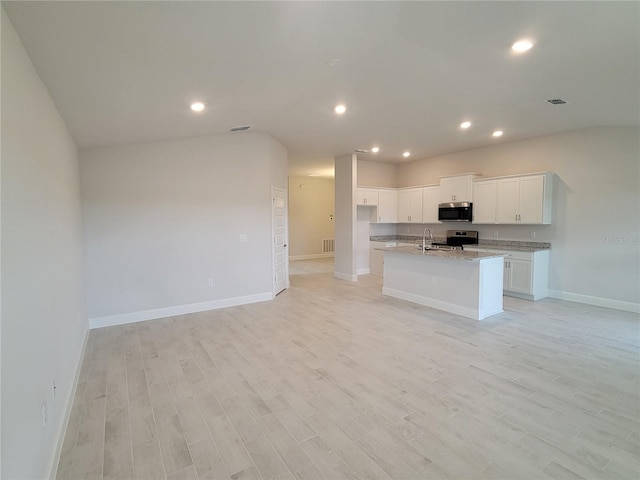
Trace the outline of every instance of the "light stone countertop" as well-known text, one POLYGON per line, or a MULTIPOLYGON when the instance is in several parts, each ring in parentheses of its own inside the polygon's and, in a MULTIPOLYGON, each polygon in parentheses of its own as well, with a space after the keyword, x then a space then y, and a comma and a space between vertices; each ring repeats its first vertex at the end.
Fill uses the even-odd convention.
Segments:
MULTIPOLYGON (((468 245, 464 247, 473 248, 508 251, 529 252, 535 252, 547 250, 551 249, 551 244, 546 242, 524 241, 506 240, 484 239, 480 239, 478 244, 468 245)), ((378 236, 370 236, 370 241, 396 241, 402 243, 411 243, 422 244, 422 236, 408 235, 380 235, 378 236)), ((447 238, 441 237, 435 237, 431 242, 445 243, 447 238)))
POLYGON ((376 248, 376 250, 380 250, 385 252, 405 254, 426 257, 430 257, 455 260, 474 261, 479 261, 490 258, 505 257, 506 254, 482 252, 476 252, 461 250, 429 250, 422 252, 421 249, 415 246, 400 246, 396 247, 376 248))

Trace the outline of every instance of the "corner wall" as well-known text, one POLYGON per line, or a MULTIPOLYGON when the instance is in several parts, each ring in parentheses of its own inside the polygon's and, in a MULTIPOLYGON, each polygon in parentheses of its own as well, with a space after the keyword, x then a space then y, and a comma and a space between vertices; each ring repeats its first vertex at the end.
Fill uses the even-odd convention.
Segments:
POLYGON ((2 9, 1 57, 2 61, 1 189, 2 247, 1 282, 2 286, 1 313, 2 317, 1 380, 2 467, 0 477, 8 479, 31 479, 55 476, 55 464, 71 402, 88 326, 85 313, 82 280, 82 249, 78 159, 75 145, 46 88, 35 71, 9 19, 2 9), (46 400, 47 422, 43 426, 43 404, 46 400), (57 384, 54 398, 52 380, 57 384))
POLYGON ((88 311, 92 327, 119 324, 272 299, 273 289, 271 206, 271 185, 286 189, 287 150, 271 137, 262 134, 242 133, 113 147, 88 149, 81 152, 81 175, 83 222, 85 241, 85 271, 88 311))

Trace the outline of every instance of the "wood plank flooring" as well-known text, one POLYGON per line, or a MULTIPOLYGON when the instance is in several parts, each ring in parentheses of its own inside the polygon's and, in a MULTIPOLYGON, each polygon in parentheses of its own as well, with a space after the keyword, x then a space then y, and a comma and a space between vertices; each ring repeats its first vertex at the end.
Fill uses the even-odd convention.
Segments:
POLYGON ((355 283, 336 280, 331 273, 331 259, 321 259, 295 268, 319 273, 291 276, 291 287, 273 301, 91 331, 57 473, 58 479, 464 479, 640 479, 640 413, 639 320, 636 314, 548 299, 536 303, 505 297, 505 313, 479 322, 380 295, 381 277, 365 276, 355 283))

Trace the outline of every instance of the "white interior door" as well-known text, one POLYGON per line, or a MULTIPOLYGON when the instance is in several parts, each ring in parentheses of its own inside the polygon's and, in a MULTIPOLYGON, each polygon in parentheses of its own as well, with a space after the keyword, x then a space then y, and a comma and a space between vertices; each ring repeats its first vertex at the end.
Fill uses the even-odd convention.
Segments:
POLYGON ((273 292, 274 296, 281 292, 288 287, 288 266, 287 243, 287 212, 286 191, 272 186, 272 221, 273 263, 274 277, 273 292))

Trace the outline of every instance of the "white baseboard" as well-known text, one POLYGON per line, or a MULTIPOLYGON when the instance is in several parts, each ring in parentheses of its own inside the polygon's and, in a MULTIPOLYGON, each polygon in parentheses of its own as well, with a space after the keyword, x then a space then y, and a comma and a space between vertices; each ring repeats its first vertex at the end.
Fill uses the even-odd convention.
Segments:
POLYGON ((353 281, 354 282, 358 280, 357 275, 354 275, 346 274, 334 271, 334 277, 343 280, 349 281, 353 281))
POLYGON ((324 258, 331 258, 335 256, 334 253, 321 253, 321 254, 299 255, 293 256, 289 256, 289 260, 291 261, 300 260, 315 259, 324 258))
POLYGON ((65 399, 65 405, 63 418, 59 430, 56 434, 54 444, 55 448, 52 457, 51 457, 46 471, 48 480, 56 478, 57 469, 65 439, 67 429, 73 406, 73 403, 77 389, 78 384, 89 335, 90 329, 86 329, 83 344, 76 362, 76 369, 73 384, 69 390, 65 399))
POLYGON ((193 304, 189 304, 150 310, 93 318, 89 320, 91 329, 100 328, 162 318, 223 308, 240 305, 272 300, 274 297, 272 292, 265 292, 251 295, 217 300, 193 304))
POLYGON ((631 302, 609 299, 605 298, 554 290, 549 290, 549 297, 580 303, 609 308, 636 313, 640 313, 640 304, 631 302))
POLYGON ((370 268, 363 268, 361 269, 357 269, 356 274, 359 275, 365 275, 370 274, 370 268))
POLYGON ((483 312, 482 316, 479 310, 449 303, 431 298, 386 287, 383 287, 382 294, 385 295, 419 304, 425 306, 441 310, 458 315, 475 320, 481 320, 491 315, 502 313, 502 309, 491 312, 483 312))

